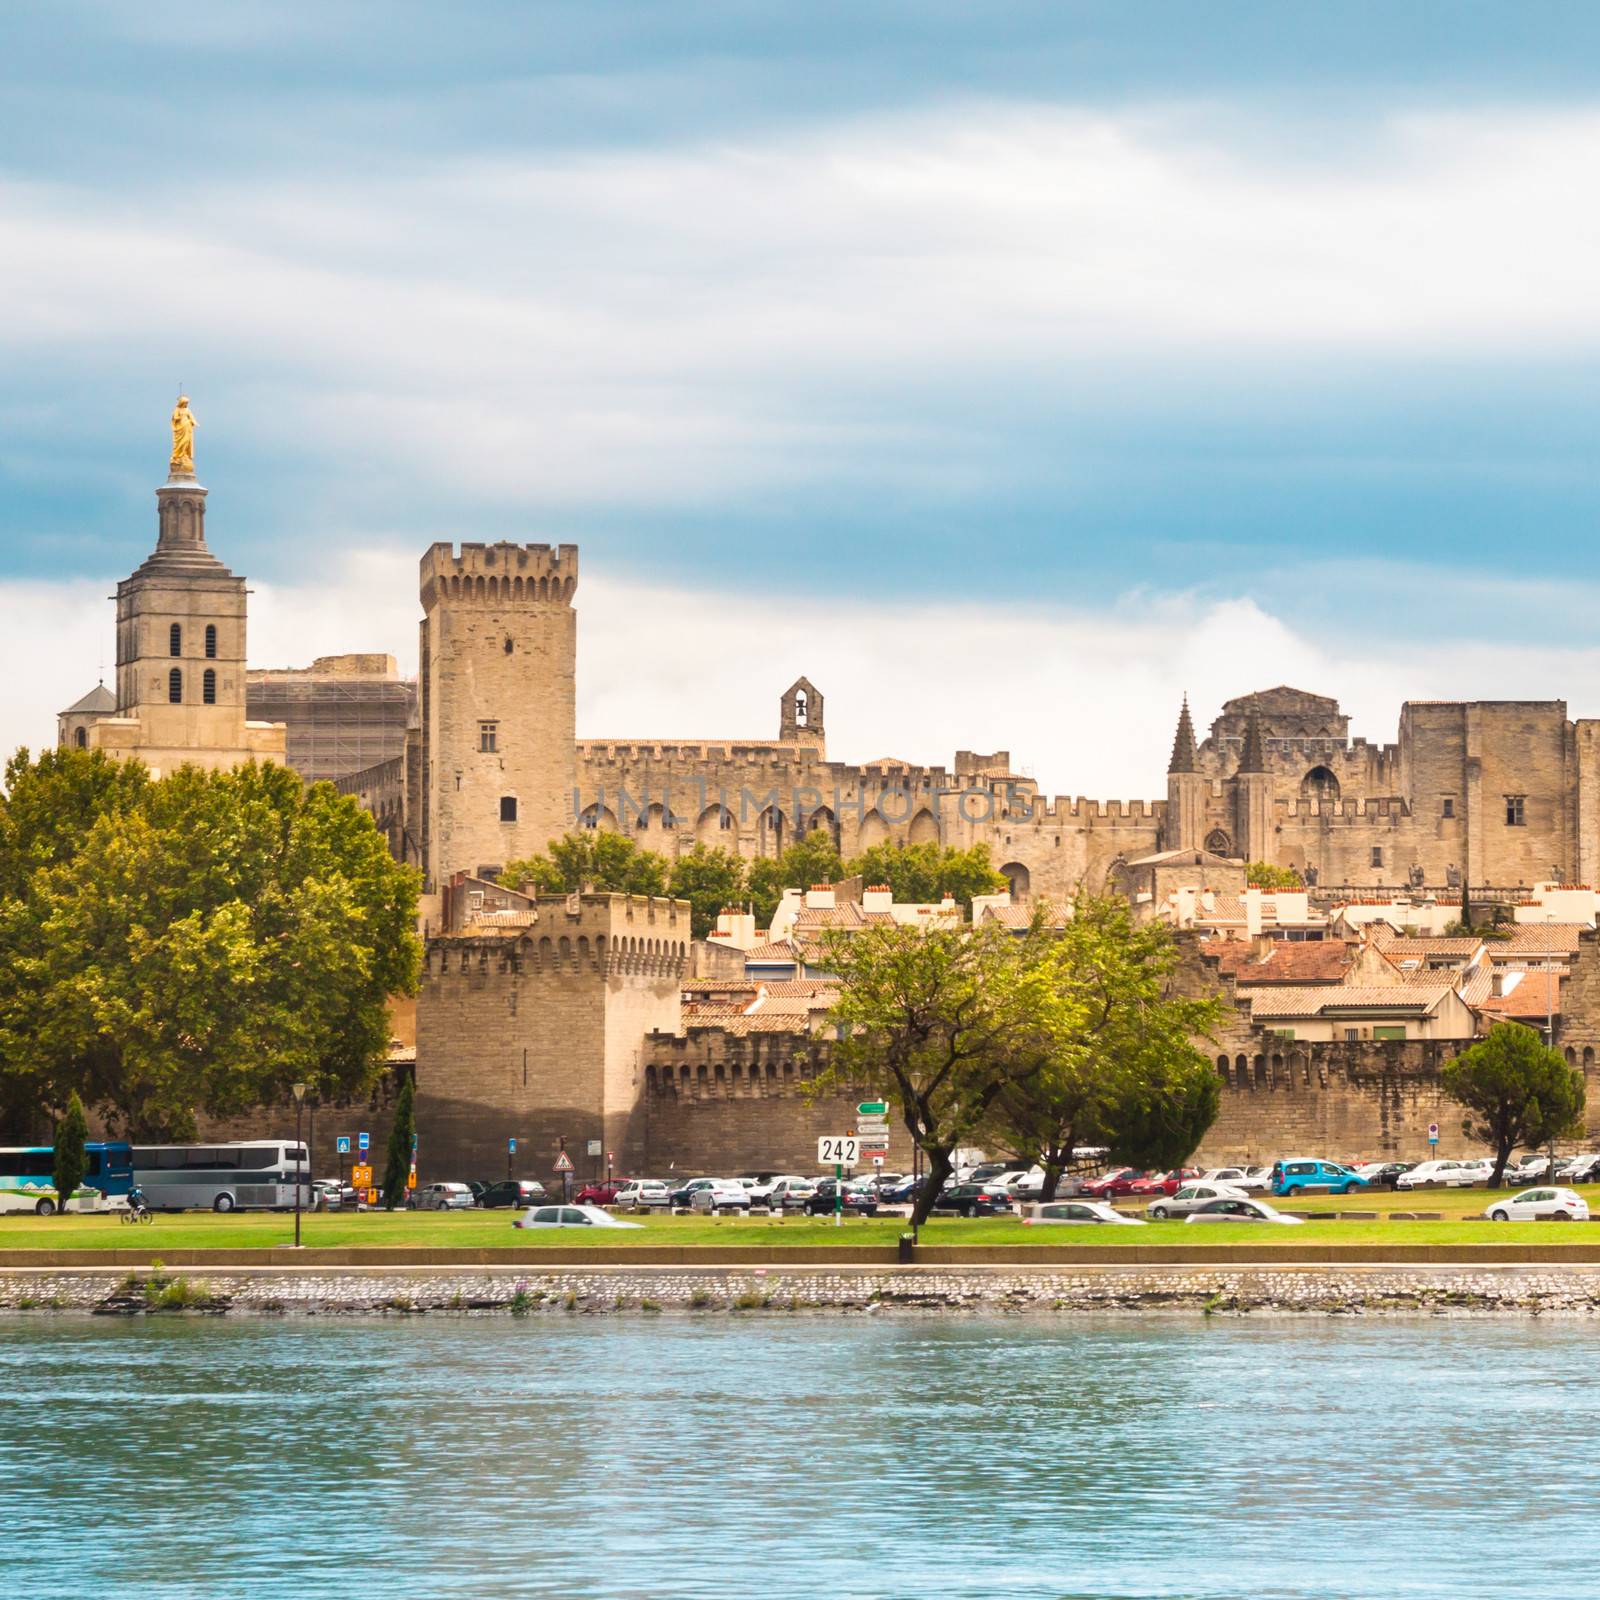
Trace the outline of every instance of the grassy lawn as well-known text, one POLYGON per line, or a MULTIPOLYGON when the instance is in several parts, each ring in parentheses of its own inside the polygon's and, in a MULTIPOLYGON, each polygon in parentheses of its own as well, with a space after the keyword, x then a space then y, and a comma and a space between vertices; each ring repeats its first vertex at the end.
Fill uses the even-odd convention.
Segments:
MULTIPOLYGON (((1389 1211, 1415 1209, 1442 1212, 1441 1222, 1318 1221, 1291 1230, 1260 1225, 1152 1223, 1143 1228, 1026 1226, 1012 1219, 937 1219, 922 1230, 923 1244, 1122 1245, 1142 1244, 1201 1245, 1251 1241, 1285 1248, 1316 1242, 1440 1244, 1531 1241, 1554 1246, 1600 1242, 1600 1226, 1535 1223, 1499 1225, 1475 1218, 1490 1198, 1480 1190, 1440 1192, 1421 1200, 1384 1193, 1346 1200, 1320 1196, 1297 1204, 1295 1209, 1389 1211)), ((846 1221, 840 1229, 820 1218, 717 1220, 701 1217, 647 1217, 639 1229, 512 1230, 513 1211, 315 1214, 302 1218, 302 1238, 307 1246, 460 1247, 759 1245, 891 1245, 906 1224, 898 1217, 846 1221)), ((24 1215, 0 1217, 0 1249, 109 1249, 250 1248, 292 1244, 294 1223, 290 1215, 185 1213, 158 1216, 152 1226, 133 1228, 113 1218, 71 1215, 46 1220, 24 1215)), ((1586 1192, 1592 1207, 1600 1210, 1600 1190, 1586 1192)))

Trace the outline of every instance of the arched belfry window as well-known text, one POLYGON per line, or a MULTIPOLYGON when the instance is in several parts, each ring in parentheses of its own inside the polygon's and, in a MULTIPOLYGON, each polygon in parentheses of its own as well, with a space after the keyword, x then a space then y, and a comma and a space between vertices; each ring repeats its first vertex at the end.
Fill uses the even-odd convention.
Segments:
POLYGON ((75 746, 80 749, 86 748, 86 729, 79 727, 75 732, 75 746))
POLYGON ((182 674, 180 669, 174 668, 169 671, 169 682, 168 687, 170 703, 182 703, 182 674))
POLYGON ((798 689, 794 695, 794 718, 796 727, 805 727, 808 723, 808 698, 805 689, 798 689))
POLYGON ((175 657, 180 656, 182 652, 182 629, 178 623, 172 623, 169 630, 169 655, 175 657))
POLYGON ((215 658, 217 654, 217 630, 215 624, 206 626, 205 635, 205 657, 210 658, 215 658))
POLYGON ((204 704, 216 704, 216 670, 207 668, 203 674, 202 697, 204 704))

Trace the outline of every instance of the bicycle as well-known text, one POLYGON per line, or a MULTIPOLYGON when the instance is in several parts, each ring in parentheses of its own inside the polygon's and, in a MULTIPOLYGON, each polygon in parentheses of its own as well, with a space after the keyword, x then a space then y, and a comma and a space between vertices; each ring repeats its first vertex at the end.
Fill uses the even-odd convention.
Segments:
POLYGON ((154 1212, 147 1206, 135 1206, 124 1210, 120 1215, 121 1223, 135 1225, 142 1224, 149 1225, 154 1223, 154 1212))

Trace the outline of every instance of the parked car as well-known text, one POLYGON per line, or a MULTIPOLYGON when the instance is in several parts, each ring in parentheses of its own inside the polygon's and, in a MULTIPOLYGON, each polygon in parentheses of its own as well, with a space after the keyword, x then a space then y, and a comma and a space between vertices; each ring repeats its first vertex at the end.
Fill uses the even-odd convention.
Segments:
POLYGON ((634 1229, 641 1227, 639 1223, 615 1217, 594 1205, 548 1205, 532 1207, 520 1218, 513 1222, 513 1226, 520 1229, 555 1227, 598 1227, 634 1229))
POLYGON ((896 1205, 913 1203, 926 1183, 926 1178, 921 1176, 915 1177, 906 1176, 899 1179, 882 1194, 885 1200, 896 1205))
POLYGON ((748 1212, 751 1205, 750 1193, 734 1179, 713 1179, 706 1181, 692 1192, 690 1200, 691 1208, 697 1212, 711 1214, 731 1212, 748 1212))
POLYGON ((1495 1222, 1539 1220, 1585 1221, 1589 1220, 1589 1209, 1586 1201, 1568 1188, 1547 1187, 1526 1190, 1493 1202, 1485 1208, 1484 1215, 1495 1222))
POLYGON ((673 1207, 691 1207, 694 1194, 700 1189, 718 1180, 711 1177, 695 1177, 670 1186, 670 1202, 673 1207))
POLYGON ((503 1207, 520 1208, 543 1201, 547 1198, 547 1190, 538 1180, 511 1179, 500 1181, 487 1187, 477 1198, 478 1206, 491 1209, 503 1207))
POLYGON ((946 1187, 935 1200, 932 1208, 933 1212, 948 1212, 970 1217, 1008 1214, 1013 1210, 1009 1191, 987 1183, 967 1182, 946 1187))
POLYGON ((1100 1199, 1132 1194, 1136 1183, 1146 1180, 1151 1175, 1142 1169, 1118 1168, 1084 1184, 1081 1191, 1084 1196, 1100 1199))
MULTIPOLYGON (((869 1180, 847 1180, 843 1184, 842 1209, 846 1214, 874 1216, 878 1213, 878 1197, 869 1180)), ((815 1191, 805 1204, 805 1210, 812 1215, 834 1215, 836 1181, 829 1177, 816 1184, 815 1191)))
POLYGON ((1394 1190, 1397 1186, 1399 1177, 1412 1169, 1415 1163, 1399 1162, 1370 1162, 1362 1165, 1356 1169, 1358 1176, 1362 1177, 1370 1187, 1382 1187, 1394 1190))
POLYGON ((315 1194, 314 1205, 320 1204, 324 1209, 354 1209, 361 1198, 355 1188, 340 1178, 314 1180, 312 1186, 315 1194))
POLYGON ((1483 1180, 1478 1169, 1457 1160, 1439 1158, 1423 1161, 1397 1177, 1396 1189, 1407 1190, 1431 1187, 1466 1187, 1483 1180))
POLYGON ((973 1166, 961 1176, 960 1181, 967 1182, 982 1182, 999 1179, 1001 1175, 1009 1171, 1017 1170, 1015 1162, 999 1161, 986 1161, 973 1166))
POLYGON ((1241 1222, 1298 1225, 1303 1219, 1282 1213, 1265 1201, 1247 1196, 1214 1198, 1190 1213, 1185 1220, 1187 1224, 1241 1222))
POLYGON ((1134 1182, 1129 1192, 1134 1195, 1175 1194, 1183 1183, 1200 1176, 1198 1169, 1176 1169, 1168 1172, 1152 1174, 1134 1182))
POLYGON ((1268 1169, 1232 1166, 1207 1169, 1200 1173, 1197 1181, 1223 1185, 1246 1192, 1263 1191, 1267 1185, 1268 1169))
POLYGON ((573 1203, 583 1205, 605 1206, 613 1204, 617 1193, 629 1180, 622 1177, 615 1177, 607 1179, 591 1181, 577 1189, 573 1203))
POLYGON ((466 1180, 466 1186, 472 1193, 475 1205, 480 1202, 483 1194, 493 1185, 493 1180, 466 1180))
POLYGON ((1504 1174, 1504 1182, 1518 1188, 1541 1182, 1550 1182, 1549 1157, 1542 1155, 1526 1155, 1517 1162, 1508 1165, 1504 1174))
POLYGON ((416 1210, 438 1210, 471 1209, 475 1203, 472 1191, 464 1182, 434 1182, 416 1190, 412 1203, 416 1210))
POLYGON ((1369 1187, 1366 1180, 1339 1164, 1319 1159, 1297 1158, 1275 1163, 1270 1191, 1274 1196, 1283 1197, 1308 1188, 1326 1189, 1331 1193, 1347 1194, 1356 1189, 1369 1187))
POLYGON ((612 1204, 620 1208, 646 1207, 664 1209, 670 1207, 670 1190, 667 1184, 661 1180, 635 1179, 617 1188, 612 1204))
POLYGON ((771 1208, 777 1210, 803 1209, 817 1189, 817 1179, 801 1176, 787 1176, 776 1180, 769 1195, 768 1203, 771 1208))
POLYGON ((1558 1176, 1569 1182, 1591 1183, 1600 1181, 1600 1154, 1576 1157, 1563 1168, 1558 1169, 1558 1176))
POLYGON ((1030 1206, 1022 1221, 1027 1224, 1100 1225, 1125 1225, 1144 1226, 1143 1220, 1121 1214, 1106 1202, 1077 1199, 1041 1203, 1030 1206))
POLYGON ((1244 1197, 1245 1191, 1229 1185, 1196 1181, 1178 1188, 1172 1196, 1160 1196, 1146 1208, 1146 1215, 1155 1220, 1186 1216, 1214 1199, 1244 1197))

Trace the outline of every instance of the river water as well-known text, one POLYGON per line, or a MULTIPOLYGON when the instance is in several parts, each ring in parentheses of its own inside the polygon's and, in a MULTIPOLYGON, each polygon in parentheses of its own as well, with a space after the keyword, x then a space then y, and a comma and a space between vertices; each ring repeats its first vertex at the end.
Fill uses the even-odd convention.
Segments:
POLYGON ((925 1320, 780 1314, 589 1318, 548 1310, 526 1318, 271 1322, 0 1317, 0 1568, 6 1596, 389 1600, 516 1596, 870 1600, 1067 1597, 1383 1597, 1592 1593, 1600 1552, 1594 1490, 1600 1410, 1595 1328, 1580 1321, 1153 1317, 925 1320))

